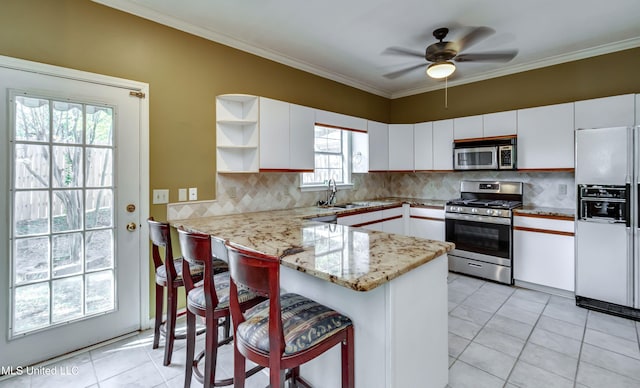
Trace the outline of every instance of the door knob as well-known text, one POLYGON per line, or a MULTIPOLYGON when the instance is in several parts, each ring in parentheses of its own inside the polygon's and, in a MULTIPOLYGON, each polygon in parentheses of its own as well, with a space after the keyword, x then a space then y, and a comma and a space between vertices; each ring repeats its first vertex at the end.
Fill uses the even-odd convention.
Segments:
POLYGON ((132 222, 131 222, 127 224, 126 229, 130 232, 131 232, 135 231, 137 227, 136 223, 132 222))

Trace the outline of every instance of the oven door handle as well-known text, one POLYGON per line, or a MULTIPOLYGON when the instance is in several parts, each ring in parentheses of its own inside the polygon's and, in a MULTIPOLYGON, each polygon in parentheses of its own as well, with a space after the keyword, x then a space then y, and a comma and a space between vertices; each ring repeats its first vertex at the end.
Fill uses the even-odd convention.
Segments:
POLYGON ((495 217, 488 216, 467 214, 453 213, 445 213, 445 219, 461 220, 465 221, 478 222, 493 224, 507 225, 511 225, 511 218, 495 217))

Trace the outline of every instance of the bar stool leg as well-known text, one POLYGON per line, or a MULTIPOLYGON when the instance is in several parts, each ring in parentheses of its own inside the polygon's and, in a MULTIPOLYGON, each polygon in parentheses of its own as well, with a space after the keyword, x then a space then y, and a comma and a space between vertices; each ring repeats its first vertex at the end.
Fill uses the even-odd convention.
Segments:
POLYGON ((355 388, 355 375, 354 340, 354 333, 353 326, 348 326, 346 333, 346 340, 342 342, 341 347, 342 373, 342 388, 355 388))
POLYGON ((191 383, 193 372, 193 365, 195 349, 195 345, 196 329, 195 330, 196 316, 192 313, 188 309, 186 313, 187 319, 186 348, 185 375, 184 387, 187 388, 191 387, 191 383))
POLYGON ((245 378, 246 380, 245 369, 246 365, 245 358, 235 347, 235 342, 234 345, 234 388, 245 388, 245 378))
POLYGON ((161 285, 156 284, 155 291, 155 308, 156 314, 155 319, 154 332, 153 349, 157 349, 159 346, 160 330, 162 323, 163 306, 164 292, 164 287, 160 286, 161 285))
POLYGON ((214 313, 207 311, 205 319, 207 328, 211 328, 213 330, 207 330, 205 340, 205 347, 206 351, 205 362, 205 371, 204 375, 205 379, 204 387, 214 387, 215 381, 215 376, 217 361, 218 339, 219 332, 218 329, 218 319, 214 318, 214 313))
POLYGON ((166 366, 170 364, 172 355, 175 336, 175 332, 177 309, 177 289, 174 287, 167 287, 167 291, 168 295, 167 300, 167 314, 166 339, 164 360, 163 365, 166 366))

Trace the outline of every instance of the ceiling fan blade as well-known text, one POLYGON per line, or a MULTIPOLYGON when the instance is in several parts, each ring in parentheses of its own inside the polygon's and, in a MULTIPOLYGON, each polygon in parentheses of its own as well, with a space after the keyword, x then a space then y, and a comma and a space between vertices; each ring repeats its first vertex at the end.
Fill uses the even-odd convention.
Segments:
POLYGON ((424 58, 425 56, 424 52, 405 48, 399 47, 389 47, 383 51, 382 54, 391 55, 399 55, 415 57, 424 58))
POLYGON ((429 63, 419 63, 421 64, 414 65, 397 71, 385 74, 383 76, 390 79, 394 79, 411 72, 422 67, 426 67, 429 63))
POLYGON ((517 50, 511 50, 509 51, 492 52, 482 53, 475 53, 463 54, 457 55, 454 59, 454 61, 459 62, 483 61, 488 62, 508 62, 516 56, 518 52, 517 50))
POLYGON ((455 43, 456 43, 458 47, 457 51, 461 52, 477 43, 482 40, 496 32, 488 27, 475 27, 463 37, 455 43))

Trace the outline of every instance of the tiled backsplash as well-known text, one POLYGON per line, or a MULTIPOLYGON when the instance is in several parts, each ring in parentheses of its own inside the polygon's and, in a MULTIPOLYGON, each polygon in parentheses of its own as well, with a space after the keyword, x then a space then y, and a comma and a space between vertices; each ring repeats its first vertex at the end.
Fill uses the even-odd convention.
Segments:
MULTIPOLYGON (((354 189, 350 190, 340 190, 337 195, 337 202, 345 202, 394 196, 445 200, 459 197, 460 180, 507 180, 524 182, 524 204, 544 207, 575 208, 575 194, 574 173, 524 173, 518 172, 476 171, 474 172, 428 173, 385 173, 353 174, 354 189)), ((169 204, 167 208, 167 218, 171 220, 245 212, 312 206, 325 197, 326 192, 302 192, 299 188, 300 175, 295 173, 263 173, 259 174, 218 174, 217 179, 217 200, 211 201, 185 202, 169 204)))

